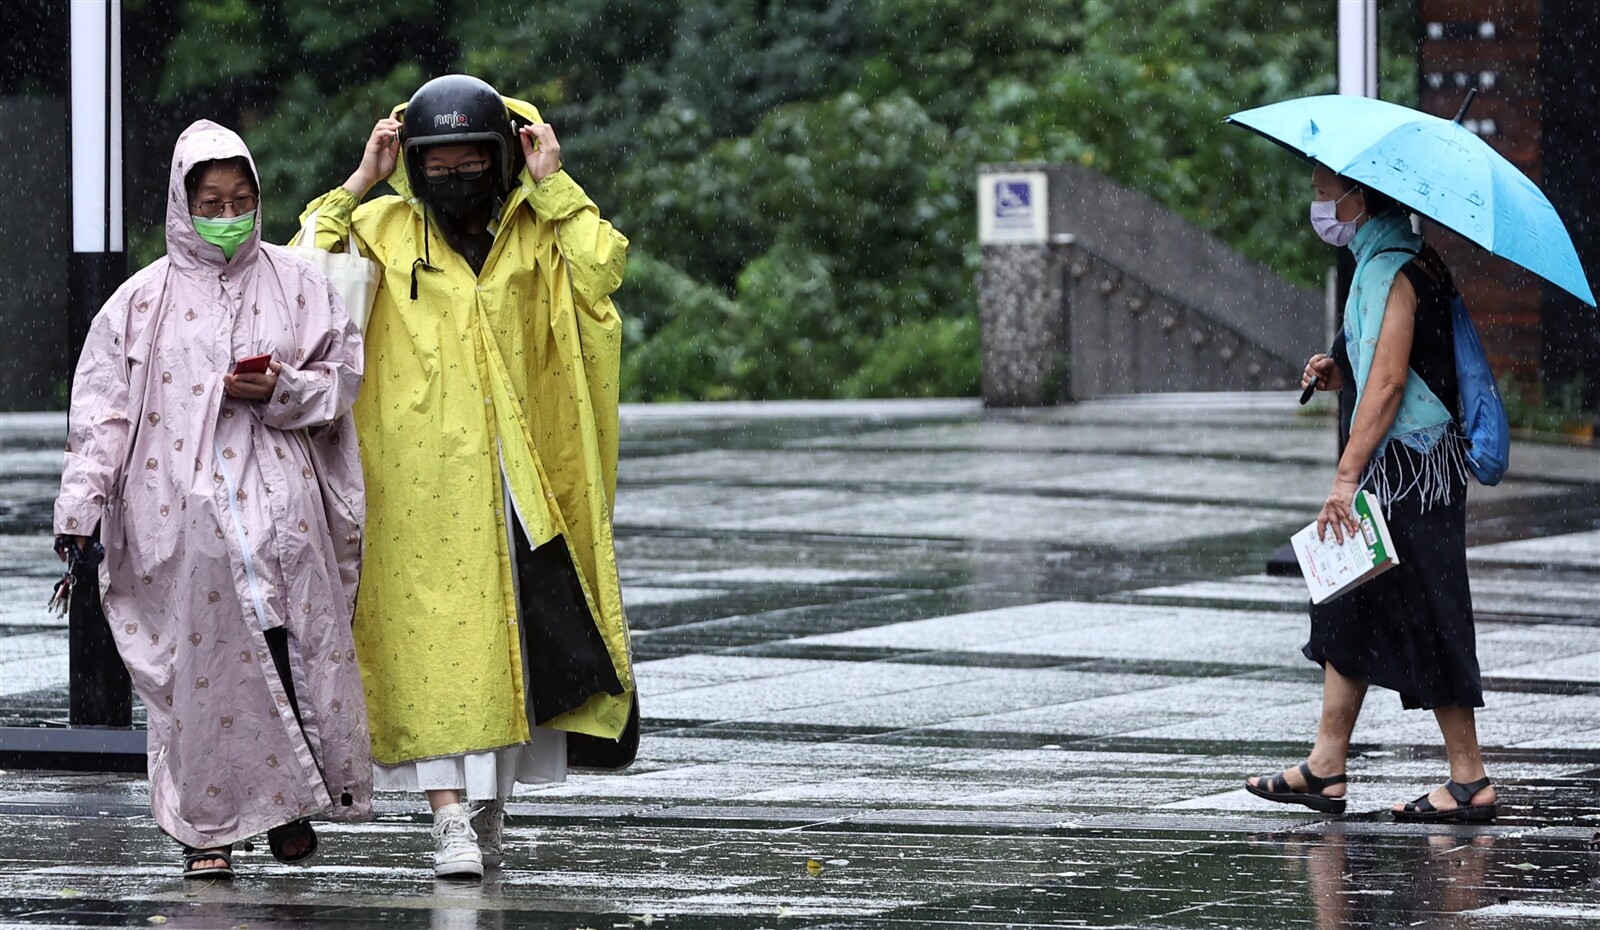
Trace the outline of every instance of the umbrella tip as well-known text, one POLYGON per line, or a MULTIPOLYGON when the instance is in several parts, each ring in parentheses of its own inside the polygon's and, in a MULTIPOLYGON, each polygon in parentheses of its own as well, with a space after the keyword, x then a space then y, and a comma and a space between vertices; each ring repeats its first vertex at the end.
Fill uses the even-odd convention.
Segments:
POLYGON ((1477 88, 1469 88, 1467 95, 1455 116, 1453 122, 1460 124, 1465 116, 1468 109, 1476 97, 1478 92, 1477 88))

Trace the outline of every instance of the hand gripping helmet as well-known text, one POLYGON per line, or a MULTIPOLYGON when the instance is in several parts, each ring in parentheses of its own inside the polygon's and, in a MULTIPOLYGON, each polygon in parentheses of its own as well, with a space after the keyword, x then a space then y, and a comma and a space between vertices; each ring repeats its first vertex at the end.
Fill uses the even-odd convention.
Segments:
POLYGON ((422 150, 432 145, 473 143, 486 144, 492 154, 494 176, 502 192, 511 189, 520 159, 520 147, 511 115, 499 93, 488 83, 469 75, 451 74, 434 78, 423 85, 412 95, 404 114, 401 137, 408 175, 414 182, 421 178, 422 150))

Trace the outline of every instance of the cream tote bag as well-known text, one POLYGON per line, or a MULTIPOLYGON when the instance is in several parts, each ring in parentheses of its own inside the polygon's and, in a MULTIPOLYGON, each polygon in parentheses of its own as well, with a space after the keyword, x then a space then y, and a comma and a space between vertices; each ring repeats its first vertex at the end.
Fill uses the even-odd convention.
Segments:
POLYGON ((321 271, 344 300, 348 314, 364 333, 382 273, 380 266, 376 262, 362 256, 352 229, 349 233, 344 252, 330 252, 314 246, 318 211, 313 211, 308 217, 296 240, 300 244, 287 246, 292 253, 312 264, 321 271))

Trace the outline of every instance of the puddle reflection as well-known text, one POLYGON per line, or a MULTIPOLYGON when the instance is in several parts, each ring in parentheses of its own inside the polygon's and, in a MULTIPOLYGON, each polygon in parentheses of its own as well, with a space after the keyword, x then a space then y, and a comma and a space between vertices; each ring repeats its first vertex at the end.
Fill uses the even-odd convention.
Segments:
MULTIPOLYGON (((1343 930, 1381 926, 1422 926, 1444 929, 1468 926, 1477 911, 1533 896, 1546 897, 1593 880, 1600 870, 1592 856, 1551 858, 1552 852, 1505 841, 1492 835, 1464 831, 1419 837, 1369 836, 1335 833, 1322 835, 1288 834, 1255 837, 1253 841, 1274 844, 1282 848, 1284 866, 1291 884, 1303 885, 1319 930, 1343 930)), ((1506 927, 1547 927, 1540 919, 1530 917, 1529 923, 1511 922, 1506 927)))
POLYGON ((431 911, 430 930, 504 930, 504 911, 496 907, 483 908, 484 888, 482 884, 441 881, 435 883, 436 904, 431 911))

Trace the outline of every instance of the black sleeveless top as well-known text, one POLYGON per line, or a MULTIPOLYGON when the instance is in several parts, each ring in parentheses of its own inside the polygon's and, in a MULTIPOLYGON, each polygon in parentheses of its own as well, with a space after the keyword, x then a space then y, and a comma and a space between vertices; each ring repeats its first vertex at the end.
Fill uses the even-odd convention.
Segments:
MULTIPOLYGON (((1414 289, 1417 299, 1413 338, 1408 365, 1453 414, 1459 416, 1459 390, 1455 364, 1451 300, 1454 289, 1449 271, 1432 247, 1424 243, 1419 254, 1400 268, 1414 289)), ((1347 384, 1355 384, 1345 340, 1341 331, 1333 356, 1347 384)))

